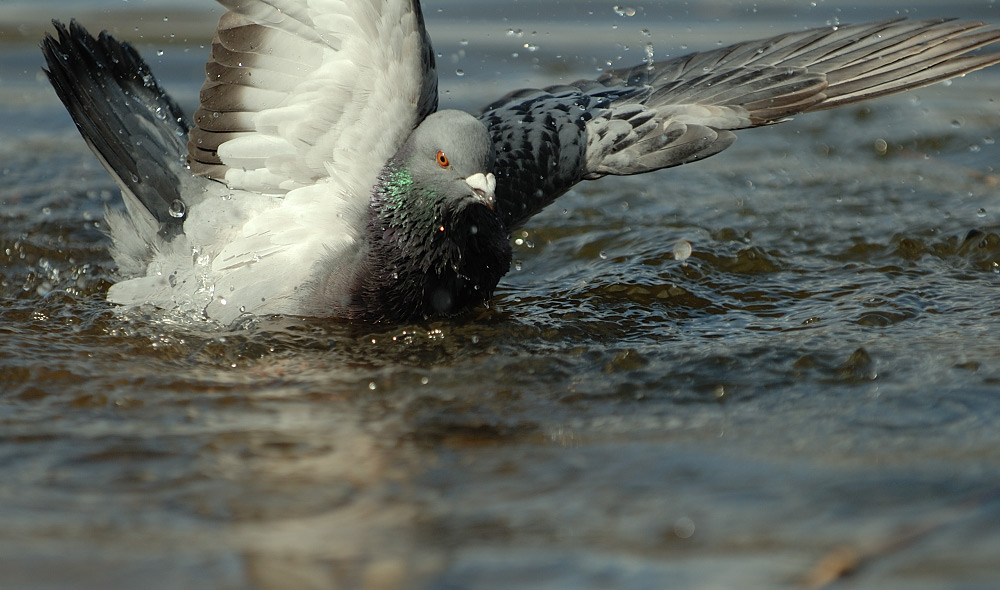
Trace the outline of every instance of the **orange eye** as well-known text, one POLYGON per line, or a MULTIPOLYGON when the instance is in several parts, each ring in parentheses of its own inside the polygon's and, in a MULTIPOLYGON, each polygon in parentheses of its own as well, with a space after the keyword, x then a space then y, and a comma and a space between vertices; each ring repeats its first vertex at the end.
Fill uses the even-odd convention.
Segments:
POLYGON ((449 166, 449 159, 443 151, 438 151, 436 158, 438 165, 444 168, 449 166))

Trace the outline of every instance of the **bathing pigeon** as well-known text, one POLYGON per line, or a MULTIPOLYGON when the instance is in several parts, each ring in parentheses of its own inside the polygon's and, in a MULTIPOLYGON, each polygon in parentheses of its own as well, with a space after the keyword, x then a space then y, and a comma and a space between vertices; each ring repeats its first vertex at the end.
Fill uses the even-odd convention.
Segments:
POLYGON ((219 0, 227 9, 216 30, 198 109, 190 121, 162 89, 134 48, 103 33, 95 39, 74 21, 42 43, 51 82, 91 148, 122 189, 125 209, 107 211, 107 227, 122 280, 109 289, 108 300, 124 306, 150 305, 228 324, 244 315, 278 314, 392 321, 455 313, 488 302, 511 261, 509 234, 581 180, 648 172, 700 160, 724 150, 735 141, 734 130, 774 124, 799 113, 831 108, 930 84, 1000 62, 1000 54, 969 53, 1000 40, 1000 32, 978 22, 900 20, 802 31, 606 73, 595 80, 513 92, 474 115, 452 110, 439 111, 434 58, 418 0, 219 0))

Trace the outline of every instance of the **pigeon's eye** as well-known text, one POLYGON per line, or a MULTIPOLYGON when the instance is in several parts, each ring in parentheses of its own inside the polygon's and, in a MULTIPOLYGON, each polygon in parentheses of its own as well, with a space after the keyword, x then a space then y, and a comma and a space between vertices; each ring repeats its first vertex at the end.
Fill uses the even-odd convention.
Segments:
POLYGON ((449 167, 449 159, 443 151, 438 151, 436 157, 437 163, 443 168, 449 167))

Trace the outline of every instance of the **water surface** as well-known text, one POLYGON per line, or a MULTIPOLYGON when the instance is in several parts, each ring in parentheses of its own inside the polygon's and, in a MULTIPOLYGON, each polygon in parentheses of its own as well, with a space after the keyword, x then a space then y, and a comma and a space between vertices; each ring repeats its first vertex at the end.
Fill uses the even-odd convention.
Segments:
MULTIPOLYGON (((188 112, 194 108, 216 10, 204 3, 60 2, 6 3, 0 22, 0 462, 0 586, 16 588, 352 588, 810 588, 993 588, 1000 577, 1000 344, 1000 217, 998 157, 1000 73, 988 70, 930 89, 743 133, 734 148, 703 162, 661 173, 582 184, 515 235, 515 270, 501 283, 494 307, 448 320, 377 326, 290 318, 261 318, 226 332, 172 325, 154 312, 120 314, 102 300, 115 272, 100 225, 104 206, 120 206, 114 185, 89 153, 42 76, 37 41, 48 19, 78 17, 93 30, 106 27, 134 41, 188 112), (692 258, 678 262, 671 250, 682 240, 692 244, 692 258)), ((517 86, 568 81, 641 60, 830 22, 947 14, 999 22, 992 2, 883 2, 860 9, 841 2, 653 3, 623 17, 604 2, 425 2, 428 25, 436 42, 446 107, 475 108, 517 86)))

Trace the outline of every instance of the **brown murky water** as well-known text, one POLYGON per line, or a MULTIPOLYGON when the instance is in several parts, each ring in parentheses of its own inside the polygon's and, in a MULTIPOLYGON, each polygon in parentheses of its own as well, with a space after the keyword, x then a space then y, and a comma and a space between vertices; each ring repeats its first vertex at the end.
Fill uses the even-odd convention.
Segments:
MULTIPOLYGON (((1000 71, 982 72, 940 87, 743 134, 735 147, 705 162, 660 174, 583 184, 515 236, 516 269, 501 283, 495 308, 452 320, 388 326, 266 317, 224 333, 174 325, 154 313, 119 314, 102 300, 114 271, 99 224, 105 204, 118 204, 113 184, 94 160, 40 76, 36 37, 5 33, 0 69, 0 587, 203 588, 611 588, 816 588, 853 570, 830 588, 991 588, 1000 575, 1000 177, 996 168, 1000 127, 1000 71), (676 261, 672 249, 681 240, 693 245, 690 259, 676 261)), ((601 3, 541 4, 537 13, 496 1, 474 18, 462 4, 424 3, 445 74, 447 105, 473 107, 529 80, 590 75, 606 60, 639 61, 650 38, 655 56, 824 22, 836 13, 843 21, 895 16, 895 4, 853 12, 835 3, 718 4, 698 10, 654 6, 625 18, 601 3)), ((190 109, 200 83, 203 36, 212 17, 171 15, 168 23, 141 2, 143 51, 164 83, 190 109)), ((959 17, 990 18, 991 2, 949 5, 959 17)), ((138 13, 96 11, 84 24, 127 23, 138 13)), ((41 19, 82 15, 64 2, 55 14, 27 12, 41 19)))

